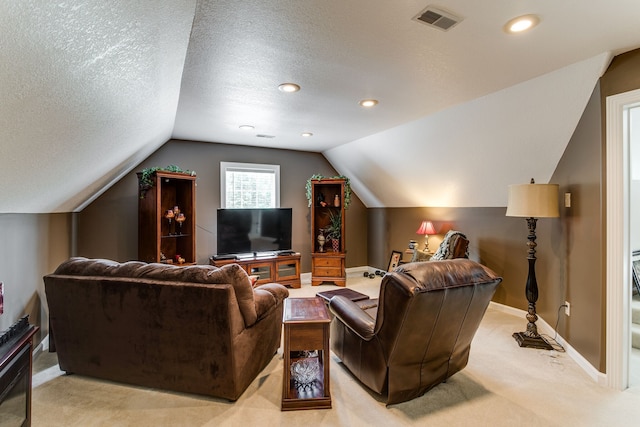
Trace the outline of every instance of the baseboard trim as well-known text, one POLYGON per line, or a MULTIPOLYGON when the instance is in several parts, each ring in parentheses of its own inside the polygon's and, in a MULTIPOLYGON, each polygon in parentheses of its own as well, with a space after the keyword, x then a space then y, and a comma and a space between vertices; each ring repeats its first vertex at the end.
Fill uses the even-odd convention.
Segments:
MULTIPOLYGON (((539 317, 536 323, 540 334, 545 334, 552 337, 564 348, 567 354, 592 380, 600 385, 607 386, 607 375, 599 371, 577 351, 560 335, 555 336, 555 330, 543 319, 539 317)), ((501 312, 523 318, 523 322, 525 321, 526 311, 491 301, 490 303, 490 307, 501 312)))

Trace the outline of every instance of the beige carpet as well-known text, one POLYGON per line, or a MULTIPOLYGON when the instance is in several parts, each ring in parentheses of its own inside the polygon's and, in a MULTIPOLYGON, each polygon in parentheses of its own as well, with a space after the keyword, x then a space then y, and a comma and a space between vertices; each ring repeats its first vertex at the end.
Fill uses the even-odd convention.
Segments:
MULTIPOLYGON (((281 412, 282 355, 280 351, 237 402, 135 387, 73 375, 66 376, 58 369, 55 354, 40 353, 34 362, 34 382, 32 412, 34 426, 325 426, 631 426, 640 423, 640 386, 622 392, 614 391, 597 385, 564 353, 519 348, 511 336, 512 332, 522 330, 526 324, 524 319, 490 308, 473 342, 469 364, 464 370, 418 399, 389 407, 355 380, 332 354, 331 379, 332 410, 320 410, 281 412)), ((348 286, 373 297, 377 296, 380 278, 369 279, 355 273, 348 278, 348 286)), ((313 296, 317 292, 336 288, 330 285, 313 287, 307 281, 300 290, 291 290, 290 296, 313 296)))

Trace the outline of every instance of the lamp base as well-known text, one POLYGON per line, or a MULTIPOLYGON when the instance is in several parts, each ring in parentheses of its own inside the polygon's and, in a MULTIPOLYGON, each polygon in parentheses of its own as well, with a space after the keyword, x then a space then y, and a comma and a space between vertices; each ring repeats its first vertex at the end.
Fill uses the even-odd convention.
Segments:
POLYGON ((517 332, 512 335, 519 345, 521 347, 535 348, 549 350, 553 350, 552 346, 540 336, 536 337, 531 337, 527 336, 524 332, 517 332))

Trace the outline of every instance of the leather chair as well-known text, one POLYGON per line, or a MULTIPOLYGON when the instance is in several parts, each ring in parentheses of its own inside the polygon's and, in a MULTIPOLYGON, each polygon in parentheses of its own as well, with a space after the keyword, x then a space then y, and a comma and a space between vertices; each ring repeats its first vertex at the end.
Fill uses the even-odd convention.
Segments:
POLYGON ((364 310, 347 298, 337 295, 330 300, 329 307, 334 315, 330 335, 331 350, 340 358, 344 366, 365 385, 378 394, 386 395, 387 405, 403 402, 420 396, 465 367, 468 360, 471 342, 495 291, 502 279, 488 268, 468 259, 456 259, 440 261, 404 264, 384 276, 381 283, 378 306, 364 310))

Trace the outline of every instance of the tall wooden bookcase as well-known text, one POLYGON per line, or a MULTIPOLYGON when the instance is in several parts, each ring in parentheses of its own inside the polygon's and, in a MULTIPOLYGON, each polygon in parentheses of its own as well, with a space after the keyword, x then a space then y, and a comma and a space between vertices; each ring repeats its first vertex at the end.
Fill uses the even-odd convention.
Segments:
POLYGON ((311 237, 312 285, 316 286, 324 282, 332 282, 339 286, 346 286, 345 262, 346 256, 345 229, 345 218, 344 195, 345 179, 339 178, 311 179, 311 237), (328 237, 332 219, 337 217, 340 219, 338 243, 334 246, 328 237), (326 240, 323 246, 319 241, 320 234, 326 240))
POLYGON ((163 171, 157 171, 153 174, 151 185, 144 186, 140 181, 142 172, 138 172, 139 188, 138 247, 138 259, 147 262, 157 262, 186 265, 196 263, 195 225, 196 219, 195 183, 196 177, 189 174, 163 171), (183 222, 176 221, 177 215, 170 220, 165 216, 169 210, 173 211, 176 205, 185 218, 183 222))

